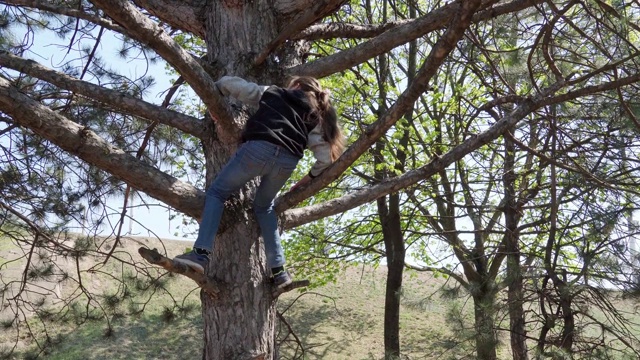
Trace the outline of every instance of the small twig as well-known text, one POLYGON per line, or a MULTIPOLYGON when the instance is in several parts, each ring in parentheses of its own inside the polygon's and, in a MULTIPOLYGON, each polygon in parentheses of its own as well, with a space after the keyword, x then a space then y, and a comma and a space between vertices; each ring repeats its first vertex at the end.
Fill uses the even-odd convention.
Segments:
MULTIPOLYGON (((278 318, 284 325, 287 329, 289 333, 283 338, 282 342, 286 341, 287 337, 291 335, 295 338, 295 342, 301 350, 301 356, 304 355, 305 351, 304 345, 293 329, 292 327, 284 317, 282 313, 278 312, 276 312, 276 314, 278 318)), ((294 355, 295 359, 298 352, 297 348, 294 355)))
MULTIPOLYGON (((79 79, 82 80, 84 77, 95 57, 95 53, 101 44, 101 39, 103 35, 105 28, 101 26, 97 36, 96 41, 91 52, 88 56, 88 59, 80 75, 79 79)), ((69 109, 73 101, 75 96, 75 92, 72 92, 64 107, 61 111, 62 113, 66 113, 69 109)), ((79 17, 76 20, 76 30, 73 36, 74 38, 78 31, 79 17)), ((73 44, 74 39, 72 37, 70 44, 68 48, 67 55, 73 44)))
POLYGON ((331 300, 333 303, 335 311, 340 315, 341 315, 336 303, 335 298, 334 298, 330 296, 315 292, 306 292, 302 294, 301 294, 297 297, 287 306, 285 308, 281 313, 283 314, 289 310, 302 296, 309 295, 314 295, 327 298, 331 300))

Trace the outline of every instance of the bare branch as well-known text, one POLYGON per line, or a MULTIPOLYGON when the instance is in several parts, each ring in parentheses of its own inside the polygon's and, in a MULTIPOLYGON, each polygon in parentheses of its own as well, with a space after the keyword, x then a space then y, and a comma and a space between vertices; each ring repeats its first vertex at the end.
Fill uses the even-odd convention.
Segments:
POLYGON ((310 281, 305 279, 306 280, 295 280, 290 284, 282 288, 280 288, 274 287, 274 289, 272 293, 272 296, 276 297, 284 293, 295 289, 298 288, 308 287, 310 285, 310 281))
MULTIPOLYGON (((613 190, 622 190, 614 184, 607 183, 606 180, 601 179, 588 170, 583 168, 580 164, 570 159, 570 160, 574 162, 574 166, 569 165, 561 162, 536 150, 531 148, 517 139, 509 132, 505 132, 504 135, 513 141, 518 147, 527 152, 532 154, 550 164, 551 164, 575 174, 579 174, 591 181, 599 187, 606 188, 613 190)), ((626 188, 623 191, 640 196, 640 191, 635 191, 634 189, 626 188)))
MULTIPOLYGON (((433 31, 444 28, 449 21, 454 17, 461 1, 455 1, 432 11, 424 16, 410 21, 404 22, 400 25, 392 28, 369 41, 349 49, 314 61, 290 68, 288 72, 294 75, 305 75, 317 77, 324 77, 334 73, 348 69, 386 52, 396 47, 423 36, 433 31)), ((514 0, 513 2, 489 8, 491 1, 480 6, 484 10, 473 17, 473 22, 479 22, 494 18, 504 14, 516 12, 543 2, 542 0, 514 0)))
POLYGON ((30 129, 39 135, 55 144, 69 153, 116 176, 136 188, 192 217, 199 218, 204 202, 204 193, 191 185, 181 181, 141 161, 110 144, 92 131, 64 117, 45 106, 33 100, 18 90, 5 79, 0 78, 0 110, 13 117, 15 123, 30 129))
POLYGON ((424 272, 441 273, 454 279, 463 287, 467 289, 469 288, 469 284, 466 280, 463 275, 455 272, 451 270, 444 267, 438 267, 418 265, 414 265, 406 263, 405 266, 410 269, 424 272))
POLYGON ((234 143, 239 136, 240 127, 235 123, 228 107, 215 87, 215 82, 197 61, 174 41, 162 28, 142 13, 133 5, 129 2, 124 0, 95 0, 94 3, 98 4, 109 16, 129 30, 132 37, 149 46, 179 71, 184 78, 190 85, 206 106, 210 112, 214 114, 217 120, 217 124, 222 128, 220 133, 226 135, 220 140, 226 143, 234 143))
POLYGON ((4 208, 6 210, 11 213, 25 223, 34 233, 43 238, 48 242, 62 249, 68 250, 70 251, 74 249, 62 243, 55 240, 44 232, 39 226, 32 221, 20 211, 15 209, 9 205, 1 201, 0 202, 0 208, 4 208))
POLYGON ((192 268, 181 263, 176 262, 158 253, 156 249, 151 250, 143 247, 138 249, 138 253, 147 261, 152 264, 161 266, 169 272, 181 274, 193 280, 208 294, 213 298, 216 299, 220 296, 221 291, 218 283, 209 278, 207 275, 200 273, 192 269, 192 268))
POLYGON ((84 81, 46 67, 34 61, 16 56, 8 52, 0 52, 0 66, 10 68, 36 78, 46 81, 59 87, 102 102, 119 110, 125 110, 129 114, 152 121, 156 121, 163 124, 174 127, 197 137, 201 137, 203 131, 202 120, 156 105, 148 103, 140 99, 84 81))
POLYGON ((290 38, 294 40, 315 40, 341 38, 349 38, 353 39, 360 38, 370 38, 381 34, 388 30, 412 21, 407 20, 405 21, 391 22, 379 25, 356 24, 342 23, 320 24, 313 25, 298 33, 290 38))
MULTIPOLYGON (((471 252, 458 235, 461 233, 455 229, 455 223, 450 224, 449 228, 447 229, 442 228, 434 216, 432 217, 430 213, 415 196, 413 191, 409 192, 409 197, 424 216, 425 215, 429 224, 434 230, 438 232, 440 238, 444 240, 451 248, 461 265, 468 279, 472 281, 477 281, 478 277, 478 273, 468 260, 472 257, 471 252)), ((422 266, 420 267, 426 271, 443 271, 451 276, 462 284, 467 284, 467 282, 463 280, 461 276, 450 270, 426 266, 422 266)))
MULTIPOLYGON (((541 105, 544 106, 572 100, 580 97, 605 91, 612 90, 640 81, 640 74, 635 74, 630 76, 622 78, 618 78, 614 81, 603 83, 598 85, 580 86, 580 83, 576 83, 572 82, 577 90, 569 91, 563 94, 557 96, 542 100, 541 105)), ((581 83, 586 83, 590 78, 582 78, 581 83)))

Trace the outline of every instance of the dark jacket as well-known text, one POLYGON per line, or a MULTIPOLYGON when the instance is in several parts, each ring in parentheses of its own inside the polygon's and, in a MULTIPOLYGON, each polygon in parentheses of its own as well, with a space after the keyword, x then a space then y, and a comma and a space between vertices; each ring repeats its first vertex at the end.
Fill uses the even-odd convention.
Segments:
POLYGON ((330 143, 324 138, 321 124, 309 124, 304 121, 304 114, 311 109, 302 92, 280 88, 275 86, 261 86, 238 77, 224 76, 215 83, 219 90, 224 96, 232 96, 252 107, 259 109, 248 119, 243 136, 243 141, 254 140, 265 140, 282 146, 297 156, 302 157, 304 149, 308 147, 312 151, 316 161, 308 174, 313 177, 317 176, 332 163, 330 143))
POLYGON ((257 140, 264 140, 281 146, 301 159, 307 146, 309 133, 318 125, 317 121, 313 122, 307 121, 308 115, 312 110, 303 91, 292 90, 271 86, 262 94, 257 111, 247 121, 242 137, 242 141, 257 140))

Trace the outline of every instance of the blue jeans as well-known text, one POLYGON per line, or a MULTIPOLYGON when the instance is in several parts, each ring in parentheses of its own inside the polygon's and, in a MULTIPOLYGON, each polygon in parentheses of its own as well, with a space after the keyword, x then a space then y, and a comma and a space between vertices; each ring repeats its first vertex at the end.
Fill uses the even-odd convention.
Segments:
POLYGON ((214 239, 217 232, 224 208, 224 202, 229 196, 255 177, 260 177, 260 183, 254 197, 254 209, 263 237, 268 266, 272 268, 285 265, 285 258, 278 231, 277 216, 274 210, 274 199, 293 172, 297 165, 299 158, 284 148, 265 141, 248 141, 241 145, 237 152, 221 171, 206 192, 205 207, 197 239, 193 247, 212 251, 214 246, 214 239))

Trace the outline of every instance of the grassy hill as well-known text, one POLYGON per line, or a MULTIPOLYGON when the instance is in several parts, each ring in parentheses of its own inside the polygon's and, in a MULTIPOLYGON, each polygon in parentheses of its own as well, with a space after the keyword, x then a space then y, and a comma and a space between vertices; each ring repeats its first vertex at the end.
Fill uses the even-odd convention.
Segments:
MULTIPOLYGON (((140 276, 118 267, 116 263, 96 267, 97 258, 87 257, 76 262, 73 257, 56 259, 56 266, 67 271, 82 270, 84 287, 105 294, 89 303, 98 303, 107 312, 92 311, 87 321, 86 300, 81 294, 74 304, 61 304, 54 294, 32 301, 41 301, 53 309, 67 309, 63 312, 55 311, 41 324, 31 315, 29 325, 38 336, 34 340, 23 331, 18 334, 15 322, 10 324, 11 309, 4 309, 0 314, 2 329, 0 333, 0 358, 31 359, 201 359, 202 340, 199 292, 193 282, 185 277, 168 275, 154 267, 142 267, 137 250, 141 245, 166 250, 166 254, 177 254, 192 244, 188 242, 159 240, 148 238, 128 238, 113 252, 119 259, 135 263, 140 272, 148 272, 158 280, 147 282, 140 276), (34 341, 46 339, 45 328, 52 345, 46 354, 38 354, 34 341), (140 290, 128 292, 125 300, 119 300, 124 283, 130 289, 140 290), (12 356, 6 356, 15 343, 17 347, 12 356)), ((286 320, 278 325, 282 359, 291 358, 304 352, 304 359, 383 359, 383 322, 386 267, 351 266, 340 275, 337 282, 306 292, 292 291, 281 296, 277 307, 286 320)), ((401 344, 405 355, 411 359, 464 359, 473 353, 471 303, 466 297, 444 299, 440 290, 447 283, 443 278, 435 279, 428 274, 408 271, 405 275, 401 314, 401 344)), ((3 240, 0 244, 0 262, 2 283, 21 279, 24 260, 12 261, 23 252, 18 247, 3 240)), ((48 275, 34 283, 64 298, 72 294, 78 286, 48 275)), ((3 292, 4 301, 18 290, 16 282, 10 290, 3 292)), ((501 359, 510 358, 506 345, 501 347, 501 359)), ((504 335, 504 344, 508 344, 508 338, 504 335)))
MULTIPOLYGON (((135 301, 116 305, 122 308, 122 315, 115 315, 108 319, 90 320, 80 324, 73 321, 51 321, 45 325, 55 344, 50 352, 43 356, 47 359, 200 359, 202 342, 199 292, 191 280, 181 276, 165 277, 166 281, 154 294, 147 292, 136 294, 135 301), (126 315, 132 307, 141 308, 143 303, 146 311, 136 316, 126 315)), ((304 351, 308 359, 378 359, 383 357, 383 327, 385 268, 374 269, 366 266, 356 266, 347 268, 336 283, 306 292, 293 291, 282 295, 277 306, 294 333, 289 334, 287 325, 279 324, 279 330, 283 341, 282 350, 283 358, 304 351), (293 341, 296 337, 302 342, 302 349, 293 341)), ((445 324, 446 305, 440 302, 437 290, 444 282, 433 279, 428 275, 411 272, 406 275, 406 288, 402 296, 406 305, 402 311, 402 340, 405 351, 423 357, 435 351, 442 352, 442 342, 451 335, 445 324)), ((164 248, 169 255, 179 253, 192 243, 179 241, 163 241, 163 247, 157 240, 149 238, 126 238, 113 254, 122 259, 137 258, 137 247, 164 248)), ((15 326, 5 325, 1 336, 0 354, 12 348, 17 335, 19 351, 15 358, 33 358, 36 354, 34 343, 26 334, 14 334, 15 326)), ((84 285, 105 294, 105 298, 116 293, 119 282, 109 277, 120 270, 114 266, 92 273, 83 273, 84 285)), ((3 281, 22 278, 22 260, 4 265, 2 272, 3 281)), ((21 250, 4 242, 0 251, 0 264, 19 255, 21 250)), ((52 285, 56 282, 49 278, 37 284, 58 293, 73 290, 75 284, 52 285)), ((58 265, 68 271, 74 271, 75 262, 72 258, 57 260, 58 265)), ((88 269, 95 264, 97 259, 85 258, 81 260, 81 269, 88 269)), ((10 314, 3 310, 2 317, 5 321, 10 314)), ((41 325, 34 321, 32 327, 40 329, 41 325)), ((54 298, 46 301, 55 307, 54 298)))

